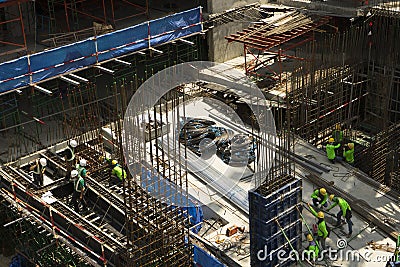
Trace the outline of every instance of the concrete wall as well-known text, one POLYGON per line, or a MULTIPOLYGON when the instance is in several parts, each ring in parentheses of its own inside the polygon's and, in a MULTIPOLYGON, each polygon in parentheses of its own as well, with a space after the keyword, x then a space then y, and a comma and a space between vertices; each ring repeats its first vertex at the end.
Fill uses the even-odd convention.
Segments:
MULTIPOLYGON (((212 29, 208 34, 209 59, 210 61, 221 62, 226 61, 239 56, 243 55, 243 45, 238 43, 229 43, 224 37, 231 34, 241 30, 247 27, 249 23, 241 23, 233 22, 231 23, 225 24, 212 29)), ((254 3, 263 3, 267 2, 266 0, 262 1, 256 0, 208 0, 208 10, 210 14, 222 12, 226 10, 254 3)))
POLYGON ((243 55, 243 44, 235 42, 228 43, 228 42, 224 37, 231 34, 241 30, 244 28, 241 23, 232 22, 227 24, 221 25, 215 28, 208 32, 208 39, 207 37, 209 50, 208 56, 210 61, 219 62, 223 62, 236 57, 243 55))

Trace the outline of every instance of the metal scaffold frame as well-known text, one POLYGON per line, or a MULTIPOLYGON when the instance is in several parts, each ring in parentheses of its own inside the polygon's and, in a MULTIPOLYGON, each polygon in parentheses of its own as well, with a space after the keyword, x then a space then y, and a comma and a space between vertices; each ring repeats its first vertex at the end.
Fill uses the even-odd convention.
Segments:
POLYGON ((145 0, 144 6, 133 3, 127 0, 120 0, 101 1, 101 5, 99 6, 95 3, 89 0, 71 1, 48 0, 49 19, 51 27, 50 32, 53 33, 57 33, 60 29, 60 20, 56 13, 60 8, 64 9, 64 20, 67 32, 71 32, 81 30, 79 26, 79 16, 84 16, 81 18, 90 18, 105 25, 111 22, 114 28, 116 27, 118 22, 138 16, 144 15, 149 19, 149 5, 148 0, 145 0), (131 12, 133 14, 122 17, 116 17, 115 9, 117 1, 119 8, 122 6, 129 10, 129 7, 133 7, 136 12, 131 12), (96 12, 96 10, 101 10, 100 12, 96 12), (102 12, 101 16, 97 15, 102 12))
POLYGON ((3 35, 0 39, 0 44, 10 46, 14 48, 5 52, 0 53, 0 56, 3 56, 24 51, 25 53, 27 50, 27 44, 25 30, 21 5, 30 1, 26 0, 21 0, 15 1, 13 0, 11 1, 0 2, 0 25, 1 29, 0 32, 0 36, 3 35), (7 26, 11 26, 12 23, 18 23, 21 30, 22 42, 17 42, 9 40, 7 42, 7 33, 1 31, 7 31, 7 26), (9 11, 10 8, 16 8, 18 13, 16 15, 13 11, 9 11))
POLYGON ((329 22, 329 17, 325 16, 313 16, 305 15, 299 12, 291 12, 283 17, 275 20, 270 23, 257 23, 242 31, 225 37, 230 42, 234 42, 243 43, 244 48, 245 68, 246 75, 261 77, 265 77, 265 74, 260 74, 259 69, 264 68, 271 74, 269 78, 282 82, 282 62, 283 58, 302 60, 311 60, 312 59, 303 58, 296 55, 291 55, 286 52, 296 48, 306 43, 314 40, 314 32, 319 27, 329 22), (271 61, 278 61, 279 70, 273 70, 270 66, 271 61), (247 62, 248 53, 253 58, 247 62), (265 55, 270 55, 267 59, 261 57, 265 55))

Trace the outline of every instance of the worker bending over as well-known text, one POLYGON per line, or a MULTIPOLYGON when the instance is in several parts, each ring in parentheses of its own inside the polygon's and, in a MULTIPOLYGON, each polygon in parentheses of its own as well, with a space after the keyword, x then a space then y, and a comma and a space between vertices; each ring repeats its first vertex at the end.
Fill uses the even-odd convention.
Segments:
POLYGON ((328 195, 325 188, 319 188, 321 189, 316 189, 311 196, 314 206, 318 208, 319 204, 322 207, 327 207, 328 205, 327 201, 328 199, 328 195))
POLYGON ((114 159, 112 161, 111 159, 106 157, 105 159, 108 163, 111 169, 111 176, 109 184, 110 186, 114 185, 118 185, 121 184, 126 177, 126 172, 123 168, 118 162, 118 161, 114 159))
POLYGON ((336 160, 336 154, 335 149, 339 148, 340 147, 340 143, 334 145, 334 138, 329 138, 328 144, 326 146, 326 151, 328 159, 334 164, 336 160))
POLYGON ((343 152, 343 156, 348 164, 353 165, 354 163, 354 143, 349 143, 345 146, 345 150, 343 152))
POLYGON ((61 152, 61 156, 65 158, 66 162, 67 173, 66 174, 66 180, 69 180, 71 176, 70 175, 73 168, 74 165, 75 167, 75 153, 74 149, 76 148, 78 143, 77 142, 76 140, 70 140, 65 150, 61 152))
POLYGON ((318 234, 317 240, 320 244, 320 247, 325 250, 326 246, 325 248, 326 239, 329 235, 329 231, 327 227, 326 223, 324 219, 324 213, 320 211, 320 212, 317 213, 312 207, 310 203, 307 203, 310 210, 313 215, 318 219, 317 224, 317 236, 318 234))
POLYGON ((352 215, 351 208, 347 201, 342 198, 338 197, 335 197, 333 194, 329 196, 330 201, 334 202, 333 203, 327 210, 328 211, 335 207, 335 206, 339 204, 340 210, 337 214, 337 222, 335 226, 337 227, 341 225, 341 219, 342 215, 346 219, 348 226, 348 233, 347 238, 350 238, 352 234, 352 228, 353 224, 351 220, 352 215))
POLYGON ((36 159, 35 165, 31 166, 28 170, 33 171, 33 175, 34 183, 39 186, 43 186, 44 182, 44 174, 47 164, 47 160, 44 158, 40 158, 40 160, 36 159))

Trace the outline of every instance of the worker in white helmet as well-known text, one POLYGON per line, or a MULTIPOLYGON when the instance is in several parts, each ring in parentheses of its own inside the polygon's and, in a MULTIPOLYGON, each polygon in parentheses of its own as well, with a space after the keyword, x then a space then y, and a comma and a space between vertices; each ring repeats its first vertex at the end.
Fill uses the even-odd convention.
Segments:
POLYGON ((34 165, 29 168, 30 171, 34 171, 33 172, 34 183, 39 186, 43 186, 45 168, 47 164, 47 162, 46 158, 41 158, 38 160, 37 158, 34 165))
POLYGON ((78 144, 76 140, 73 139, 69 141, 67 146, 65 150, 61 152, 61 154, 60 155, 64 157, 66 161, 66 168, 67 170, 66 175, 66 179, 69 180, 71 176, 70 175, 74 165, 75 165, 75 153, 74 149, 76 148, 78 144))
POLYGON ((86 177, 88 174, 87 169, 86 171, 87 162, 86 160, 82 158, 82 160, 81 158, 78 164, 76 164, 76 170, 78 171, 78 175, 84 178, 86 178, 86 177))
MULTIPOLYGON (((71 171, 70 175, 74 182, 73 184, 74 186, 71 202, 73 204, 75 212, 79 212, 80 211, 79 206, 80 202, 83 206, 84 210, 87 210, 87 204, 84 198, 84 197, 86 190, 86 182, 84 178, 80 175, 78 170, 75 170, 71 171)), ((87 170, 83 169, 84 173, 85 172, 87 170)))

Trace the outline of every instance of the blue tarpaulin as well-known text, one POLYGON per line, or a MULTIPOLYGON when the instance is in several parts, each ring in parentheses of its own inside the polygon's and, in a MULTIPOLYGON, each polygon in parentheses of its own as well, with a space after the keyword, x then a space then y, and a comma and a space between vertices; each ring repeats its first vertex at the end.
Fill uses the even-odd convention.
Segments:
POLYGON ((35 83, 48 78, 87 66, 92 65, 96 63, 95 51, 95 44, 92 37, 92 39, 90 39, 54 49, 34 54, 30 57, 32 77, 32 82, 35 83))
POLYGON ((31 55, 22 57, 16 60, 5 62, 0 64, 0 93, 5 92, 45 80, 69 72, 127 54, 144 49, 160 45, 176 39, 200 32, 202 30, 201 17, 201 7, 178 13, 162 18, 144 23, 106 34, 68 45, 48 50, 31 55))
POLYGON ((141 181, 141 185, 150 195, 159 199, 164 199, 163 203, 170 205, 173 207, 179 207, 188 213, 190 217, 190 221, 191 225, 192 225, 198 225, 191 230, 195 233, 198 233, 201 228, 201 224, 199 225, 203 220, 203 212, 201 206, 195 203, 196 201, 184 194, 181 189, 171 182, 164 178, 159 174, 153 170, 143 167, 142 170, 141 181))
POLYGON ((120 56, 131 52, 138 51, 144 49, 148 47, 148 41, 145 39, 148 38, 148 27, 147 23, 143 23, 145 24, 141 24, 121 30, 110 33, 97 37, 98 45, 99 57, 99 61, 103 61, 111 58, 120 56), (117 48, 118 49, 109 50, 113 48, 117 48))
POLYGON ((195 267, 226 267, 214 257, 195 245, 193 245, 194 247, 194 259, 193 259, 195 267))

